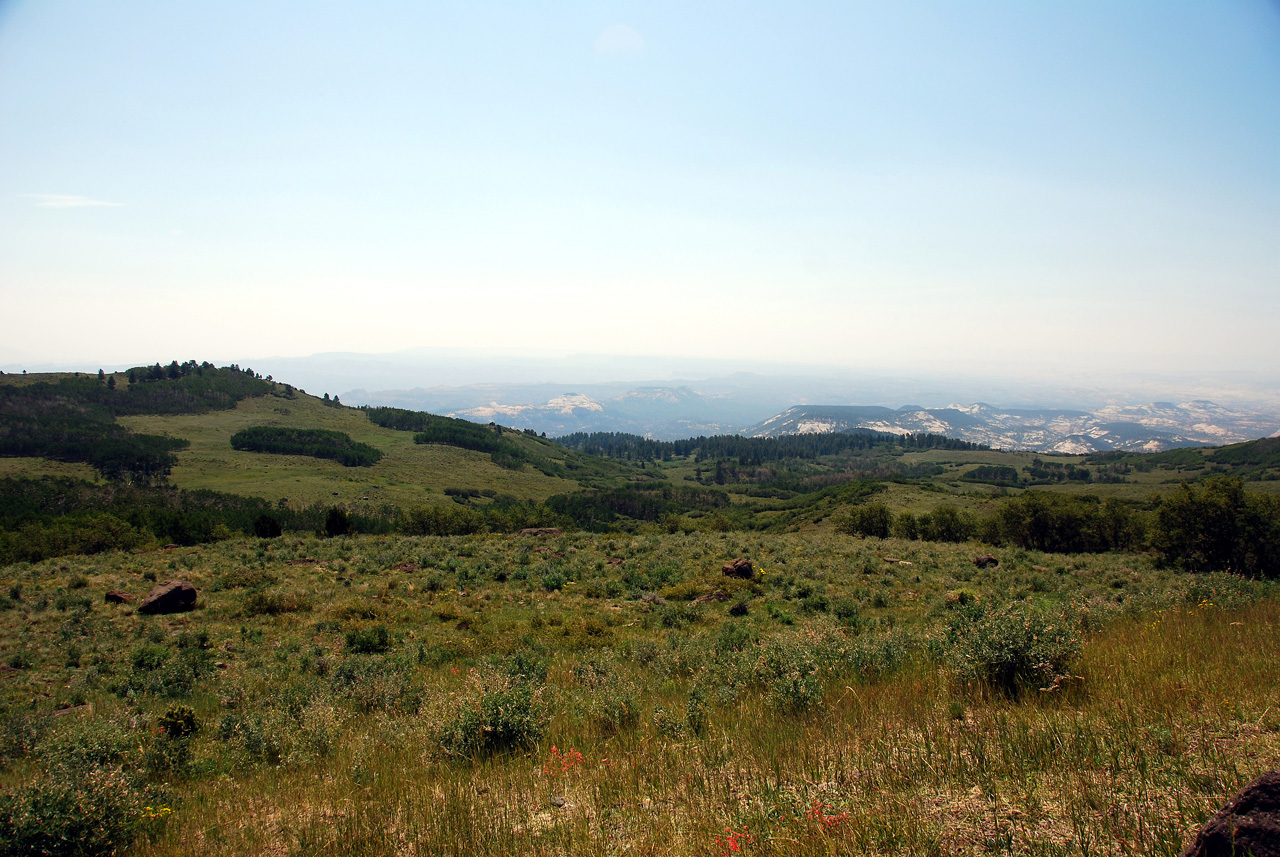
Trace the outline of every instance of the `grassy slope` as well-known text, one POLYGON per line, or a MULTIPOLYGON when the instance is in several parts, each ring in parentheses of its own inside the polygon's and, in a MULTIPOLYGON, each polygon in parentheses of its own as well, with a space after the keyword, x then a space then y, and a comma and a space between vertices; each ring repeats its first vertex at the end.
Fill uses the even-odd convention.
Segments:
MULTIPOLYGON (((112 676, 128 675, 133 649, 186 631, 207 630, 215 657, 226 664, 186 698, 205 725, 192 746, 194 776, 166 773, 176 813, 158 833, 129 852, 148 855, 277 853, 356 854, 725 854, 724 829, 751 832, 747 854, 1176 853, 1198 824, 1241 782, 1280 762, 1280 604, 1224 576, 1200 578, 1154 570, 1141 556, 1067 557, 1008 551, 1000 570, 979 573, 969 561, 973 547, 807 535, 759 536, 732 534, 625 538, 580 535, 545 541, 505 537, 241 540, 177 551, 71 559, 5 570, 6 582, 22 584, 21 602, 0 614, 1 648, 24 654, 27 665, 0 684, 10 714, 72 702, 88 703, 76 716, 46 720, 71 733, 87 718, 146 725, 175 701, 144 694, 131 703, 104 690, 112 676), (779 713, 761 688, 721 689, 707 653, 727 620, 727 602, 680 610, 693 623, 666 628, 662 610, 607 588, 625 575, 664 569, 683 579, 662 590, 672 600, 728 587, 750 601, 746 626, 764 637, 797 642, 838 631, 827 615, 801 609, 805 589, 856 600, 870 626, 846 645, 875 647, 898 633, 933 636, 954 611, 946 595, 960 587, 986 598, 1085 604, 1092 618, 1076 684, 1067 692, 1016 699, 964 690, 934 664, 910 663, 883 681, 851 674, 828 686, 825 703, 804 715, 779 713), (530 644, 550 654, 551 727, 534 748, 473 763, 441 759, 435 749, 433 706, 466 689, 482 657, 530 644), (375 697, 372 712, 328 694, 335 664, 344 662, 343 633, 377 619, 393 630, 393 649, 423 697, 375 697), (200 610, 151 619, 101 602, 108 588, 143 594, 147 575, 182 576, 202 588, 200 610), (593 714, 610 696, 576 679, 573 667, 592 650, 613 649, 622 692, 636 694, 640 718, 620 731, 602 728, 593 714), (219 718, 248 712, 260 716, 270 738, 295 748, 274 764, 254 761, 238 743, 217 738, 219 718), (711 689, 709 725, 702 736, 664 732, 657 709, 681 713, 695 681, 711 689), (275 578, 265 591, 291 606, 275 615, 253 613, 253 591, 215 586, 247 571, 275 578), (718 565, 740 554, 757 559, 767 573, 754 583, 725 581, 718 565), (302 741, 324 716, 336 725, 327 752, 313 751, 302 741), (563 771, 551 747, 580 750, 583 761, 563 771), (550 572, 573 581, 554 593, 538 584, 550 572), (49 605, 59 593, 87 599, 85 608, 49 605), (80 649, 80 666, 66 666, 68 639, 80 649), (301 694, 303 714, 285 710, 301 694), (498 582, 499 570, 527 577, 498 582)), ((8 785, 32 773, 20 764, 0 775, 8 785)))
POLYGON ((516 472, 496 466, 486 454, 442 446, 414 444, 412 434, 374 426, 359 410, 327 406, 314 397, 299 394, 292 398, 270 396, 244 400, 233 410, 196 415, 124 417, 119 421, 135 432, 172 435, 188 439, 192 446, 176 454, 179 461, 169 480, 181 488, 203 488, 276 500, 283 498, 302 504, 329 502, 411 505, 446 501, 443 488, 490 489, 522 499, 540 499, 579 488, 574 481, 546 476, 527 466, 516 472), (230 437, 238 430, 254 425, 328 429, 347 433, 354 440, 382 450, 384 458, 371 467, 346 468, 335 462, 300 456, 287 456, 235 451, 230 446, 230 437))
POLYGON ((99 482, 100 478, 96 470, 87 464, 54 461, 36 457, 0 457, 0 477, 19 477, 38 478, 44 476, 64 477, 92 482, 99 482))

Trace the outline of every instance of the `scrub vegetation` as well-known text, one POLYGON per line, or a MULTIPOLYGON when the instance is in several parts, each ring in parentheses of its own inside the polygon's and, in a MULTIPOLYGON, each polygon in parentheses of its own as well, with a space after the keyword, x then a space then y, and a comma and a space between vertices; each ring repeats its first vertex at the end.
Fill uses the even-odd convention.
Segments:
POLYGON ((766 445, 728 458, 719 439, 642 457, 621 441, 602 457, 512 430, 402 412, 367 414, 263 380, 271 392, 196 413, 121 416, 122 430, 181 440, 169 478, 15 476, 0 483, 0 854, 832 854, 1176 854, 1231 791, 1280 762, 1280 613, 1276 499, 1256 489, 1268 472, 1269 449, 1247 445, 1152 459, 1065 458, 1077 476, 1054 480, 1047 458, 873 436, 813 444, 791 456, 766 445), (272 415, 293 440, 324 429, 383 453, 366 467, 303 455, 232 450, 231 435, 272 415), (456 455, 403 503, 318 493, 352 473, 409 473, 422 453, 456 455), (154 584, 177 578, 199 590, 193 610, 155 616, 137 609, 154 584), (228 477, 239 467, 287 467, 300 492, 265 496, 228 477))

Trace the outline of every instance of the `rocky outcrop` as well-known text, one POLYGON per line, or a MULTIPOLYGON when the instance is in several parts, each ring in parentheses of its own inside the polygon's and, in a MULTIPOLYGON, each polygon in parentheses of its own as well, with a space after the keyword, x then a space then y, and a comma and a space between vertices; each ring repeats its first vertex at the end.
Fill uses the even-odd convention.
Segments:
POLYGON ((1261 775, 1236 795, 1203 826, 1194 842, 1183 851, 1181 857, 1239 857, 1246 854, 1255 857, 1280 857, 1280 771, 1271 771, 1261 775))
POLYGON ((743 579, 751 579, 754 574, 754 569, 750 560, 743 558, 738 558, 723 565, 722 572, 726 576, 743 579))
POLYGON ((197 589, 188 582, 177 580, 169 580, 156 585, 138 608, 138 612, 148 614, 165 614, 185 611, 194 607, 197 597, 197 589))

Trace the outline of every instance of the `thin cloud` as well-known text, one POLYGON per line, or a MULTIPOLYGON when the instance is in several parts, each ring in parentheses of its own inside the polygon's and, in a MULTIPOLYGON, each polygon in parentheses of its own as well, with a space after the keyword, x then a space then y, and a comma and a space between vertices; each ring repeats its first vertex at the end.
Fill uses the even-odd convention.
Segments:
POLYGON ((645 49, 645 42, 643 37, 635 30, 627 26, 619 24, 608 28, 599 35, 595 43, 594 50, 598 55, 625 55, 642 53, 645 49))
POLYGON ((23 197, 35 200, 36 207, 59 208, 94 207, 118 207, 124 205, 121 203, 99 200, 84 196, 61 194, 27 194, 23 197))

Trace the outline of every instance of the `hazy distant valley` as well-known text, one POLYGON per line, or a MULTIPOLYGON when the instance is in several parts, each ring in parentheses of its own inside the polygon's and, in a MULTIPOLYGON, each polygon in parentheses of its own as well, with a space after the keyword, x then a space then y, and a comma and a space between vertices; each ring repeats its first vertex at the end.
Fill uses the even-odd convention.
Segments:
MULTIPOLYGON (((485 384, 378 392, 355 390, 342 396, 350 404, 389 405, 529 429, 555 437, 575 432, 626 432, 664 441, 717 433, 763 437, 869 429, 898 434, 929 432, 1000 448, 1077 454, 1114 450, 1155 452, 1177 447, 1226 444, 1274 435, 1280 428, 1280 413, 1225 407, 1203 399, 1076 407, 1008 407, 980 402, 898 406, 844 404, 848 392, 835 382, 747 375, 671 385, 591 384, 572 386, 549 384, 485 384)), ((880 399, 886 390, 866 391, 880 399)))

